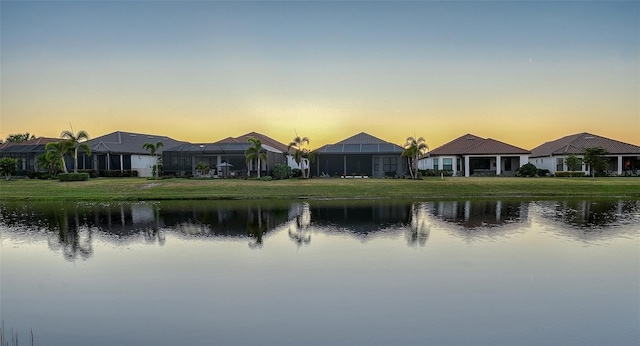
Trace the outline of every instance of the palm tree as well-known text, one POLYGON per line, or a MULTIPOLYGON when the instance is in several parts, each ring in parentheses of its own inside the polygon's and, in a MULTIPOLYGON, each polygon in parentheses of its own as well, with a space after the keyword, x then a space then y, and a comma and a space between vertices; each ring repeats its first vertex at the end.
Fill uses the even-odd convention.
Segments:
POLYGON ((81 130, 76 133, 75 134, 72 127, 71 131, 66 130, 61 133, 61 138, 66 139, 73 144, 72 148, 74 149, 72 153, 74 160, 74 173, 77 173, 78 161, 78 153, 79 149, 84 150, 89 157, 91 154, 91 150, 89 146, 84 142, 90 139, 87 131, 81 130))
POLYGON ((415 137, 407 137, 404 147, 404 151, 402 152, 401 156, 408 158, 409 168, 412 179, 418 179, 418 160, 420 156, 425 154, 428 149, 425 139, 422 136, 415 140, 415 137))
POLYGON ((159 140, 155 145, 149 142, 144 143, 142 147, 144 149, 150 151, 151 156, 156 156, 156 165, 154 166, 155 170, 155 174, 156 178, 159 178, 160 165, 159 150, 159 149, 163 147, 163 143, 159 140))
POLYGON ((245 150, 245 154, 247 166, 248 167, 250 162, 254 159, 257 159, 257 177, 260 178, 261 160, 267 161, 268 159, 267 155, 263 148, 262 149, 262 144, 260 140, 253 137, 249 137, 246 141, 251 143, 251 146, 245 150))
POLYGON ((11 175, 17 172, 18 170, 18 160, 14 158, 8 157, 2 157, 4 158, 0 158, 0 174, 5 176, 6 181, 7 180, 11 180, 11 175))
POLYGON ((37 163, 39 168, 43 168, 47 170, 49 174, 49 178, 52 178, 58 171, 62 171, 64 168, 63 157, 56 152, 52 151, 47 151, 46 153, 38 156, 37 159, 37 163))
POLYGON ((62 166, 62 170, 66 173, 68 173, 64 156, 73 148, 73 144, 69 141, 60 141, 58 142, 51 142, 46 144, 45 148, 47 151, 45 154, 49 160, 54 161, 52 160, 59 161, 62 166))
POLYGON ((305 142, 308 146, 310 142, 308 137, 301 137, 296 134, 296 136, 293 141, 289 143, 287 150, 288 152, 291 148, 295 148, 294 157, 294 161, 300 166, 302 173, 303 178, 308 178, 310 169, 309 163, 314 161, 314 156, 312 152, 308 149, 304 148, 305 142))

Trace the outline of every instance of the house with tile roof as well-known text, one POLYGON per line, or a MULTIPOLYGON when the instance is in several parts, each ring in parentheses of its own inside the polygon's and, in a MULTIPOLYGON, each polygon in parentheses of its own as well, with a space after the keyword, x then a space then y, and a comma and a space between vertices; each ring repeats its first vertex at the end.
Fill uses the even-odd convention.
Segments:
POLYGON ((370 177, 404 177, 408 171, 407 162, 400 156, 404 149, 398 145, 383 140, 363 132, 333 144, 324 145, 314 152, 316 156, 312 167, 313 175, 317 176, 370 177))
POLYGON ((143 148, 143 145, 148 142, 154 145, 158 142, 162 142, 163 146, 158 150, 158 154, 162 154, 163 150, 186 143, 186 142, 176 140, 166 136, 136 133, 120 131, 116 131, 108 134, 91 139, 87 142, 92 152, 91 157, 84 154, 79 155, 78 160, 78 169, 96 169, 101 177, 108 171, 137 171, 139 177, 152 177, 152 168, 156 163, 156 157, 151 155, 149 151, 143 148))
MULTIPOLYGON (((568 156, 573 154, 579 157, 583 156, 585 149, 589 148, 602 147, 608 152, 609 164, 609 172, 619 175, 630 173, 636 175, 640 173, 640 146, 630 144, 589 133, 584 132, 567 136, 551 141, 546 142, 532 149, 529 162, 541 169, 548 169, 552 174, 559 171, 567 171, 568 169, 565 161, 568 156)), ((581 171, 588 175, 590 174, 589 167, 583 164, 581 171)))
POLYGON ((420 169, 428 169, 452 171, 454 176, 459 176, 463 174, 467 177, 474 175, 513 175, 517 169, 528 162, 530 151, 493 139, 479 137, 472 134, 466 134, 430 151, 425 157, 420 160, 420 169))
POLYGON ((163 152, 163 171, 167 174, 179 176, 199 175, 195 167, 201 162, 209 166, 214 176, 221 177, 244 176, 257 176, 257 160, 254 160, 247 165, 244 153, 251 144, 246 140, 251 137, 260 140, 268 158, 266 162, 261 160, 260 176, 270 175, 277 163, 287 164, 287 146, 263 134, 251 132, 237 137, 228 137, 212 143, 186 143, 167 149, 163 152))

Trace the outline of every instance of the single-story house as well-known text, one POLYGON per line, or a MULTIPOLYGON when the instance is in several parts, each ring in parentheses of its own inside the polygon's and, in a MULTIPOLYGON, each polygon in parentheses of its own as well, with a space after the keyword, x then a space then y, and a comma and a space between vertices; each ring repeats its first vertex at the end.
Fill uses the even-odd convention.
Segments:
POLYGON ((324 145, 314 152, 316 161, 311 166, 315 176, 370 177, 404 177, 408 171, 406 159, 400 156, 404 148, 363 132, 333 144, 324 145))
MULTIPOLYGON (((607 138, 589 133, 585 132, 571 135, 547 142, 532 149, 529 162, 533 164, 540 169, 547 169, 553 174, 559 171, 566 171, 568 170, 565 160, 569 155, 574 155, 582 158, 586 148, 602 147, 608 152, 609 164, 609 171, 618 175, 623 175, 627 173, 631 173, 636 174, 640 173, 640 146, 635 145, 607 138)), ((581 169, 586 175, 590 174, 589 167, 583 164, 581 169)))
MULTIPOLYGON (((40 137, 35 139, 22 142, 8 142, 0 145, 0 158, 5 157, 15 158, 18 162, 18 170, 16 175, 26 175, 31 172, 35 172, 39 170, 37 163, 37 157, 45 153, 46 149, 45 147, 47 143, 62 141, 58 138, 40 137)), ((69 154, 65 160, 68 166, 70 163, 72 168, 73 163, 69 154)))
POLYGON ((99 175, 105 175, 105 171, 137 171, 139 177, 148 177, 152 176, 153 167, 156 163, 157 157, 151 155, 149 150, 143 148, 144 143, 150 143, 155 146, 159 141, 164 145, 157 150, 159 156, 165 149, 185 143, 165 136, 116 131, 112 133, 97 137, 86 142, 91 149, 92 155, 88 156, 80 152, 78 159, 78 169, 93 169, 97 170, 99 175))
POLYGON ((419 169, 427 169, 452 171, 454 176, 464 175, 466 177, 473 175, 513 175, 517 169, 528 162, 530 151, 490 138, 483 138, 470 134, 466 134, 432 150, 424 157, 420 160, 419 169))
POLYGON ((279 163, 287 165, 287 146, 265 135, 253 131, 244 135, 236 137, 229 137, 213 143, 186 143, 164 150, 163 155, 163 171, 167 174, 172 174, 178 176, 196 176, 200 174, 196 168, 201 162, 210 167, 212 176, 224 177, 243 176, 248 175, 257 176, 257 163, 255 159, 246 166, 245 150, 252 145, 246 140, 251 137, 260 140, 267 155, 267 161, 261 160, 260 172, 262 176, 271 174, 275 165, 279 163))

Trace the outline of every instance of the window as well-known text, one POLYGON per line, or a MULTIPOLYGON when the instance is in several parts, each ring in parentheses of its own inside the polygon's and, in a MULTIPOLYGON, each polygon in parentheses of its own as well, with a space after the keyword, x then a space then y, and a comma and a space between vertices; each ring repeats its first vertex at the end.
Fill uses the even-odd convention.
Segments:
POLYGON ((562 158, 557 158, 557 164, 556 162, 557 168, 556 166, 556 171, 563 171, 564 169, 564 159, 562 158))
POLYGON ((457 158, 457 171, 461 171, 462 170, 461 167, 461 159, 459 158, 457 158))
POLYGON ((435 158, 433 160, 433 168, 434 170, 438 170, 439 168, 439 159, 435 158))
POLYGON ((384 157, 383 160, 383 168, 384 172, 396 172, 397 170, 397 158, 395 157, 384 157))
POLYGON ((442 163, 443 161, 443 170, 449 170, 449 171, 453 170, 452 162, 452 158, 443 158, 442 163))

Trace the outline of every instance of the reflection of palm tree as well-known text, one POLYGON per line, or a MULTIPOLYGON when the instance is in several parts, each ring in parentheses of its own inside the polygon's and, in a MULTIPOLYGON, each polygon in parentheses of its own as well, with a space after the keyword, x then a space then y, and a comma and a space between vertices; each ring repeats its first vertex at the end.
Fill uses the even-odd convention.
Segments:
POLYGON ((298 247, 309 244, 311 240, 310 223, 311 225, 311 214, 310 209, 308 203, 303 203, 299 208, 298 214, 295 219, 295 222, 291 222, 288 232, 290 239, 295 242, 298 247))
POLYGON ((425 246, 429 236, 430 232, 430 227, 427 225, 425 217, 426 217, 426 213, 425 206, 421 204, 417 203, 413 203, 411 209, 411 222, 410 226, 405 233, 405 238, 407 239, 408 245, 414 247, 418 245, 425 246))
MULTIPOLYGON (((263 244, 263 234, 267 232, 268 229, 268 220, 266 220, 267 222, 263 222, 263 214, 260 206, 257 207, 257 213, 253 212, 250 208, 249 213, 247 220, 247 226, 246 230, 248 236, 255 239, 255 241, 249 243, 249 248, 254 249, 261 248, 263 244)), ((267 217, 268 218, 268 213, 266 213, 267 217)))
POLYGON ((62 247, 63 255, 67 260, 72 261, 79 257, 85 260, 91 257, 93 253, 92 244, 92 230, 86 226, 86 232, 79 233, 79 229, 81 228, 79 215, 76 210, 73 216, 73 223, 69 223, 70 217, 66 209, 62 208, 62 212, 56 211, 54 215, 55 226, 58 230, 58 236, 55 245, 49 240, 49 246, 53 251, 62 247))

